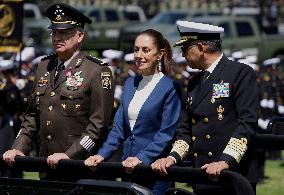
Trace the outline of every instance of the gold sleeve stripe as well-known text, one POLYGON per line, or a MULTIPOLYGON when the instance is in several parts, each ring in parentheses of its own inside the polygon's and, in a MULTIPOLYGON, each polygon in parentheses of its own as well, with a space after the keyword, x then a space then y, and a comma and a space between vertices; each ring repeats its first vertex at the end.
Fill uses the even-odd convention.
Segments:
POLYGON ((181 158, 181 160, 185 157, 189 150, 189 146, 185 141, 181 140, 179 140, 175 141, 175 142, 171 151, 171 152, 175 152, 178 153, 181 158))
POLYGON ((222 152, 229 155, 236 159, 237 163, 239 163, 247 150, 247 139, 245 138, 238 139, 236 138, 231 138, 224 151, 222 152))

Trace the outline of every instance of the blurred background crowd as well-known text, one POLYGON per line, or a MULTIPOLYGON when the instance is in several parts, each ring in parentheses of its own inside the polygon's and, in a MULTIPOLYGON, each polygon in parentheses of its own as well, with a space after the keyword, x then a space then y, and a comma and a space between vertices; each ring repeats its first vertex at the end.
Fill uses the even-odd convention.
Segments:
MULTIPOLYGON (((107 62, 112 69, 115 81, 115 91, 114 114, 119 105, 123 89, 124 82, 128 76, 136 75, 136 70, 132 48, 135 36, 141 31, 147 28, 153 28, 161 31, 171 43, 175 42, 179 36, 175 24, 176 20, 183 19, 208 22, 226 28, 223 37, 223 45, 225 54, 232 60, 240 61, 252 67, 256 72, 261 91, 261 109, 258 124, 260 133, 273 133, 266 130, 269 122, 274 116, 284 116, 284 37, 283 33, 284 15, 284 0, 174 0, 66 0, 61 2, 75 5, 83 12, 87 13, 94 22, 86 28, 86 39, 83 49, 107 62)), ((16 53, 0 51, 0 129, 0 155, 9 148, 19 130, 19 124, 28 106, 28 102, 35 79, 34 71, 41 58, 45 55, 52 53, 50 38, 47 29, 49 22, 44 15, 46 8, 54 1, 40 0, 38 1, 25 1, 24 7, 23 42, 21 52, 16 53)), ((188 67, 185 60, 178 49, 174 48, 174 60, 176 64, 171 76, 182 86, 185 98, 188 79, 198 71, 188 67)), ((281 151, 259 151, 262 174, 260 182, 264 180, 264 162, 266 157, 282 161, 281 151)), ((0 6, 0 23, 3 18, 0 6)))

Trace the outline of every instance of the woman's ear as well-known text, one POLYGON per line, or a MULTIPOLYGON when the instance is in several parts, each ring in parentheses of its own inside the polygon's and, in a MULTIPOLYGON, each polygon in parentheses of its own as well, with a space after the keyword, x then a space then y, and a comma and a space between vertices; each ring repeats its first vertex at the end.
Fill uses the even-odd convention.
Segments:
POLYGON ((164 54, 165 50, 164 49, 160 49, 159 53, 158 54, 158 59, 161 60, 164 54))

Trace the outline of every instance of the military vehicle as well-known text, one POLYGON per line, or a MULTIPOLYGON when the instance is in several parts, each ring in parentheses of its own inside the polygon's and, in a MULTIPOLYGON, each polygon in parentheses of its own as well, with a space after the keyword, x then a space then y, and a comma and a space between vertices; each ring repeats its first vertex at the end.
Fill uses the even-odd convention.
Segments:
POLYGON ((161 12, 151 19, 146 22, 134 25, 128 26, 122 29, 120 40, 120 50, 121 50, 127 53, 132 52, 134 43, 134 40, 138 33, 150 28, 153 29, 157 30, 165 35, 167 32, 173 29, 176 29, 175 25, 176 21, 184 18, 188 16, 192 17, 196 17, 206 15, 220 15, 222 12, 218 10, 214 11, 203 10, 195 9, 185 10, 181 9, 177 9, 175 10, 170 10, 162 12, 161 12))
MULTIPOLYGON (((233 53, 240 50, 242 55, 241 58, 254 55, 258 57, 257 60, 260 62, 266 59, 273 57, 284 55, 284 35, 278 34, 274 34, 268 35, 260 31, 259 27, 256 22, 254 18, 250 17, 242 16, 213 16, 209 17, 186 18, 185 20, 189 20, 196 22, 206 23, 223 27, 225 32, 222 36, 222 45, 224 53, 230 56, 233 53)), ((166 34, 166 37, 170 42, 173 46, 175 42, 180 39, 179 32, 175 29, 174 29, 166 34)), ((178 47, 173 49, 175 53, 181 52, 178 47)))

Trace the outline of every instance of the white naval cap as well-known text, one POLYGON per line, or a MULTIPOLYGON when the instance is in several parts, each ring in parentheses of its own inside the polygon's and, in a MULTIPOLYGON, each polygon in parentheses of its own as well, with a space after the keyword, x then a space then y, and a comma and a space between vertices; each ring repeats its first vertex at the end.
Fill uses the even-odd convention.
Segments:
POLYGON ((109 50, 105 50, 102 52, 102 56, 106 58, 113 59, 121 59, 121 58, 123 54, 123 52, 118 50, 108 49, 109 50))
POLYGON ((126 62, 130 62, 134 61, 134 53, 128 53, 130 54, 126 54, 124 57, 124 61, 126 62))
POLYGON ((13 60, 1 60, 0 65, 0 71, 4 71, 9 70, 15 68, 17 68, 17 66, 14 62, 13 60))
MULTIPOLYGON (((28 61, 32 60, 35 56, 35 48, 33 47, 25 47, 21 52, 21 61, 28 61)), ((20 61, 20 53, 18 53, 16 57, 16 60, 19 61, 20 61)))
POLYGON ((185 21, 182 21, 180 20, 176 22, 178 30, 180 34, 181 38, 181 40, 177 42, 174 46, 180 46, 187 42, 191 40, 216 40, 220 39, 220 34, 224 32, 224 28, 221 27, 208 24, 185 21))
POLYGON ((265 66, 268 66, 277 64, 281 62, 281 59, 279 58, 270 58, 272 59, 268 59, 263 62, 264 67, 265 66))

